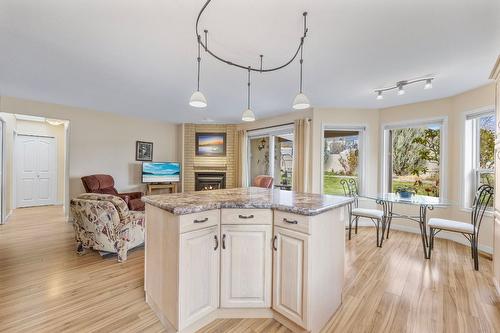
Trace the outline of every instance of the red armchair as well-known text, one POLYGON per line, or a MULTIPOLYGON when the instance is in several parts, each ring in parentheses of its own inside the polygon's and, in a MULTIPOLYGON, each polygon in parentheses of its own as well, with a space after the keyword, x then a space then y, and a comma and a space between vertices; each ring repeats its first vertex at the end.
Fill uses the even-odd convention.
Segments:
POLYGON ((141 198, 143 194, 142 192, 118 193, 114 186, 114 180, 112 176, 108 175, 100 174, 86 176, 81 178, 82 182, 87 193, 92 193, 109 194, 117 196, 121 198, 126 202, 129 209, 135 211, 144 211, 145 205, 141 198))
POLYGON ((273 181, 273 177, 265 175, 259 175, 255 177, 253 181, 252 186, 270 189, 271 188, 272 188, 273 181))

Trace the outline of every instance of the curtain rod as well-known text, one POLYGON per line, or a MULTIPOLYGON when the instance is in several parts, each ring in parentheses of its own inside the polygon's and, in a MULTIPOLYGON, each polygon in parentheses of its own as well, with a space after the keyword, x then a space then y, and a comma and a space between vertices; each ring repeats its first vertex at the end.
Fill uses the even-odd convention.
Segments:
MULTIPOLYGON (((288 122, 290 123, 285 123, 276 125, 263 127, 251 129, 247 130, 247 132, 257 131, 260 130, 272 128, 279 127, 283 126, 294 125, 294 122, 288 122)), ((308 118, 304 118, 309 122, 313 119, 308 118)))

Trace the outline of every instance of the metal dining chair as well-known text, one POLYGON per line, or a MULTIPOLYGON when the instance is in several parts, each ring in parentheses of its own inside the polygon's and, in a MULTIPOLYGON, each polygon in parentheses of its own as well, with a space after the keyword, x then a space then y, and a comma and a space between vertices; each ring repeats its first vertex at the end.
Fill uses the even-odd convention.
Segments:
POLYGON ((471 216, 471 222, 467 223, 458 221, 438 218, 431 218, 428 223, 430 229, 429 258, 433 249, 435 235, 442 230, 460 233, 464 235, 466 239, 468 239, 471 244, 471 252, 474 263, 474 269, 478 270, 479 266, 478 253, 478 237, 481 224, 484 214, 492 199, 495 190, 489 185, 481 185, 477 190, 474 198, 471 216))
POLYGON ((363 208, 359 208, 359 192, 357 184, 355 179, 351 178, 345 178, 340 181, 343 188, 344 194, 346 196, 352 197, 354 199, 353 202, 348 205, 349 213, 348 239, 351 240, 352 226, 353 222, 355 225, 355 235, 358 231, 358 222, 360 217, 368 218, 375 224, 377 235, 377 246, 382 247, 383 240, 384 236, 384 230, 383 226, 384 218, 384 212, 380 210, 375 209, 363 208), (380 230, 382 226, 382 233, 380 233, 380 230))

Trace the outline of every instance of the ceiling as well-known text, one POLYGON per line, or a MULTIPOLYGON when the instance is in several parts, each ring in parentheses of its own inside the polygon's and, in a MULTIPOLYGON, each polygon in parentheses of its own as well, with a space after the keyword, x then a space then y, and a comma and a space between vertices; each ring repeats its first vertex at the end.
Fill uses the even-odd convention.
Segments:
MULTIPOLYGON (((379 108, 450 96, 486 83, 500 49, 500 1, 484 0, 255 0, 251 1, 213 0, 205 12, 200 27, 209 29, 209 46, 218 53, 236 62, 257 66, 260 53, 264 54, 264 65, 278 65, 292 55, 302 31, 302 11, 308 11, 309 34, 304 47, 304 90, 315 107, 346 107, 379 108), (376 100, 373 90, 403 80, 431 74, 436 76, 433 90, 423 90, 422 85, 407 86, 407 95, 397 96, 395 92, 387 93, 383 101, 376 100)), ((207 109, 194 109, 188 105, 189 97, 196 87, 196 45, 194 27, 196 16, 206 0, 0 0, 0 95, 12 96, 176 122, 238 122, 246 105, 246 72, 223 64, 203 53, 202 60, 201 89, 208 101, 207 109)), ((291 105, 298 88, 299 66, 297 62, 280 71, 266 74, 252 74, 252 107, 258 119, 293 111, 291 105)))

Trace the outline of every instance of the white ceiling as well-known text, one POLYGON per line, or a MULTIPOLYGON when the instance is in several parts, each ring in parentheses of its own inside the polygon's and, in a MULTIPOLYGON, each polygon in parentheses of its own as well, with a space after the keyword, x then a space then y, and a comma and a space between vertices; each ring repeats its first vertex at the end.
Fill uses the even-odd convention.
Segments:
MULTIPOLYGON (((308 10, 309 36, 305 43, 304 90, 314 106, 379 108, 450 96, 484 84, 500 50, 500 0, 274 0, 212 0, 202 20, 201 27, 209 30, 209 46, 219 53, 235 61, 257 66, 259 54, 263 53, 265 65, 276 65, 288 58, 296 47, 302 28, 302 12, 308 10), (409 88, 403 97, 390 92, 383 101, 376 101, 372 90, 402 80, 430 74, 436 75, 433 90, 423 90, 421 84, 409 88)), ((201 87, 210 105, 205 109, 192 109, 187 102, 196 85, 196 46, 194 28, 195 18, 206 0, 0 0, 0 94, 177 122, 202 122, 206 117, 218 122, 240 122, 241 114, 246 105, 246 72, 220 63, 203 53, 201 87)), ((291 104, 298 89, 298 61, 281 71, 268 74, 254 74, 252 81, 252 107, 258 119, 292 111, 291 104)))

